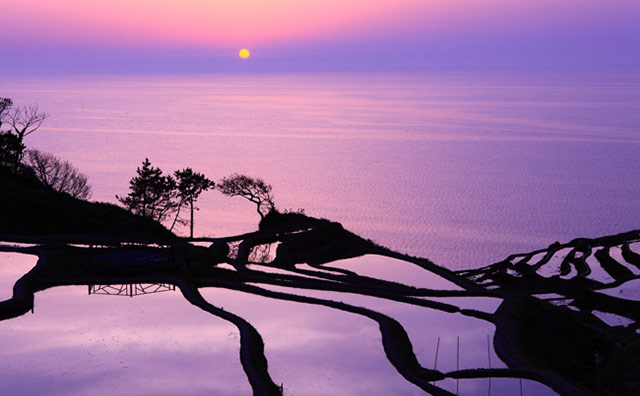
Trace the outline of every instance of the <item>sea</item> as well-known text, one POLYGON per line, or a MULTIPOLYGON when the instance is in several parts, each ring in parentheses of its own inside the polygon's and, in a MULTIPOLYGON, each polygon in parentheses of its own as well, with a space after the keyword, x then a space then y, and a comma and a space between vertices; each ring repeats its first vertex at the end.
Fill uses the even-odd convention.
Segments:
MULTIPOLYGON (((27 145, 67 160, 88 176, 93 191, 92 200, 117 203, 116 197, 128 194, 129 182, 145 158, 168 174, 189 167, 215 180, 237 173, 261 178, 273 186, 276 207, 341 222, 347 229, 397 251, 428 258, 450 269, 464 269, 490 264, 513 254, 543 248, 554 242, 613 234, 640 228, 640 74, 535 73, 435 73, 264 74, 0 76, 0 97, 11 97, 17 105, 36 105, 49 116, 41 127, 24 139, 27 145)), ((234 326, 194 307, 175 292, 135 296, 103 295, 82 285, 51 288, 37 293, 32 313, 0 323, 3 393, 10 395, 246 395, 252 393, 238 359, 240 335, 234 326)), ((220 288, 201 289, 208 302, 248 319, 262 334, 271 377, 284 388, 284 394, 352 396, 378 394, 403 396, 424 394, 418 387, 406 382, 385 357, 377 324, 367 318, 323 307, 263 297, 220 288)), ((398 319, 407 331, 420 364, 448 372, 459 368, 506 367, 492 348, 493 324, 473 318, 355 294, 288 289, 374 309, 398 319)), ((195 217, 195 236, 222 237, 256 230, 260 219, 252 202, 225 196, 214 190, 202 194, 195 217)), ((448 379, 436 383, 452 393, 470 396, 516 394, 552 396, 557 394, 540 383, 512 378, 448 379)), ((440 289, 433 275, 395 259, 367 256, 335 263, 362 273, 440 289)), ((32 268, 38 258, 14 253, 0 253, 0 300, 10 298, 14 282, 32 268)), ((501 301, 496 298, 447 298, 447 302, 492 313, 501 301)), ((186 236, 186 226, 177 231, 186 236)))
MULTIPOLYGON (((137 75, 0 76, 0 97, 11 97, 17 105, 36 105, 49 116, 39 130, 24 139, 27 145, 69 161, 88 177, 93 190, 92 200, 116 203, 116 197, 128 194, 129 182, 145 158, 168 174, 188 166, 216 181, 235 173, 258 177, 272 185, 278 210, 303 210, 307 214, 340 222, 351 231, 394 250, 428 258, 451 269, 476 267, 502 260, 510 254, 530 251, 579 237, 594 237, 640 229, 640 73, 424 73, 341 73, 137 75)), ((259 218, 252 203, 212 191, 202 194, 195 217, 195 236, 221 237, 256 230, 259 218)), ((177 233, 188 234, 185 226, 177 233)))

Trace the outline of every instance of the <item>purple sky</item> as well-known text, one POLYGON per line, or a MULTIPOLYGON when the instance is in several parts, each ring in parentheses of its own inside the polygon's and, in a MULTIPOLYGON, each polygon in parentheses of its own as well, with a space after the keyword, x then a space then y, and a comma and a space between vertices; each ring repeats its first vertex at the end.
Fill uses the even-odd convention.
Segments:
POLYGON ((109 2, 78 0, 23 0, 2 5, 3 40, 0 44, 0 72, 69 72, 73 73, 110 72, 323 71, 370 70, 550 70, 559 69, 597 70, 636 70, 640 64, 640 0, 535 0, 518 2, 502 0, 326 0, 322 2, 294 0, 244 0, 226 1, 184 0, 113 0, 109 2), (248 47, 252 54, 248 60, 240 60, 237 51, 248 47))

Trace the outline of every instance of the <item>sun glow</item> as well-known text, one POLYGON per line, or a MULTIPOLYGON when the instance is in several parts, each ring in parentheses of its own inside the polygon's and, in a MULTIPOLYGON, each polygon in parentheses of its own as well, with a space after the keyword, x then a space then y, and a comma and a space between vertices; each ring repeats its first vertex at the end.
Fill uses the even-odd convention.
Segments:
POLYGON ((239 56, 244 59, 249 58, 250 54, 250 51, 246 49, 241 49, 239 52, 239 56))

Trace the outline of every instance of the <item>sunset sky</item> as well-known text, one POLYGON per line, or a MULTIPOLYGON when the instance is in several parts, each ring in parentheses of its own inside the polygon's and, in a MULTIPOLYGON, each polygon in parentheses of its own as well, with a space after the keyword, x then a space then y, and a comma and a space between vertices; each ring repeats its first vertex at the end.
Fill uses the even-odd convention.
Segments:
POLYGON ((43 70, 82 72, 156 71, 161 72, 199 71, 324 70, 520 69, 541 68, 631 69, 640 66, 640 2, 636 0, 536 0, 524 1, 502 0, 229 0, 24 0, 18 1, 0 0, 2 28, 0 72, 29 72, 43 70), (241 47, 251 50, 251 58, 243 61, 237 56, 241 47))

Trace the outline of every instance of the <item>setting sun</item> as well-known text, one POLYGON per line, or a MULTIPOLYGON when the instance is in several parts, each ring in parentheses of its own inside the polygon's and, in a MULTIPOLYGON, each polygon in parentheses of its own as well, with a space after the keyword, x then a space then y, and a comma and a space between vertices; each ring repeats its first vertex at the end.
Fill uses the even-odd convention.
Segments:
POLYGON ((239 56, 244 59, 249 58, 250 54, 250 51, 246 49, 241 49, 239 52, 239 56))

